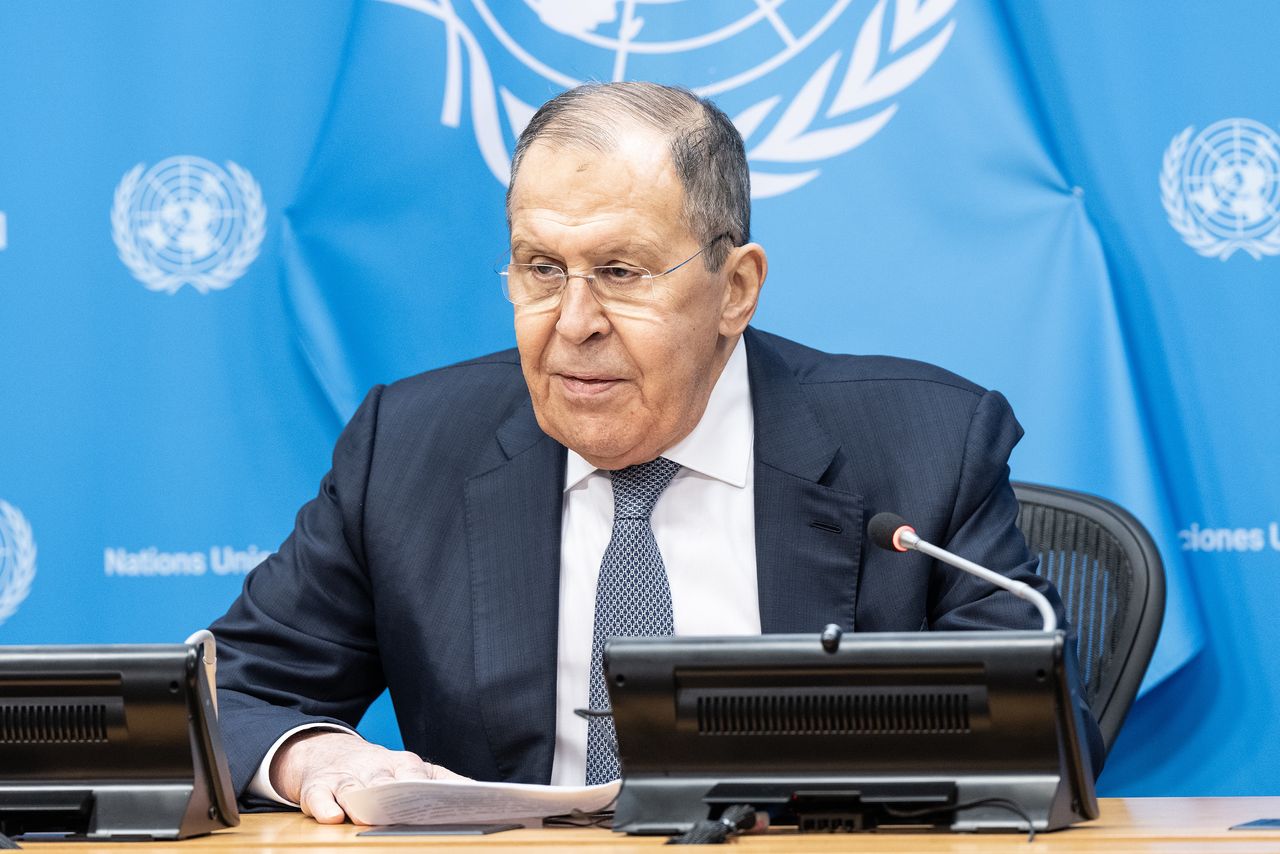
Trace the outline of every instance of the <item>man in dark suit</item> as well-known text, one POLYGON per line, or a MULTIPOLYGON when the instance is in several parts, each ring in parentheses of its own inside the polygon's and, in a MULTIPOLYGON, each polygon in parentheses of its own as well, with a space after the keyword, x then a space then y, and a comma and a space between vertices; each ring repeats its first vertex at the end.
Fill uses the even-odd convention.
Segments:
POLYGON ((646 84, 599 84, 574 89, 543 106, 520 137, 508 200, 512 262, 504 272, 504 292, 513 304, 518 348, 373 389, 339 439, 332 468, 281 550, 252 572, 231 611, 214 626, 221 654, 221 714, 235 786, 241 795, 297 804, 320 821, 342 821, 346 791, 380 781, 461 774, 481 779, 569 783, 610 778, 608 731, 574 718, 572 709, 598 703, 600 645, 616 634, 816 632, 830 622, 856 631, 1039 627, 1032 606, 922 556, 879 552, 866 543, 866 520, 883 509, 909 513, 921 536, 1040 588, 1063 614, 1056 592, 1038 576, 1018 528, 1006 458, 1022 433, 1004 399, 940 369, 899 359, 827 355, 748 327, 767 271, 765 251, 749 240, 749 187, 741 140, 722 112, 684 91, 646 84), (393 752, 364 742, 349 730, 383 688, 389 686, 407 751, 393 752))

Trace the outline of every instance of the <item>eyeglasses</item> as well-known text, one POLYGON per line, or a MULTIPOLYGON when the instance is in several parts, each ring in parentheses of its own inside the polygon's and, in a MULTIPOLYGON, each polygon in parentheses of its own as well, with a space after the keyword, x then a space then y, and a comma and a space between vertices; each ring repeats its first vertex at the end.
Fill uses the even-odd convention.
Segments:
POLYGON ((687 259, 659 273, 653 273, 643 268, 620 264, 593 267, 583 273, 571 273, 556 264, 508 264, 499 271, 504 297, 514 305, 549 309, 558 305, 570 279, 579 278, 585 280, 597 300, 607 309, 638 305, 651 301, 655 290, 653 284, 654 280, 675 272, 701 255, 726 234, 712 240, 687 259))

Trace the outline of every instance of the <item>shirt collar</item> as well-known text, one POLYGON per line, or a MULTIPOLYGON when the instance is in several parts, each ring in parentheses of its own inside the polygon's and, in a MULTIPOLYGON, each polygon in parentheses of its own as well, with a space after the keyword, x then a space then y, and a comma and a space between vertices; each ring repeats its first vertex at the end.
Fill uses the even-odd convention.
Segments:
MULTIPOLYGON (((661 455, 685 468, 742 489, 746 485, 754 434, 754 425, 744 339, 740 337, 712 391, 701 419, 688 435, 661 455)), ((572 449, 567 449, 565 491, 571 489, 598 470, 572 449)))

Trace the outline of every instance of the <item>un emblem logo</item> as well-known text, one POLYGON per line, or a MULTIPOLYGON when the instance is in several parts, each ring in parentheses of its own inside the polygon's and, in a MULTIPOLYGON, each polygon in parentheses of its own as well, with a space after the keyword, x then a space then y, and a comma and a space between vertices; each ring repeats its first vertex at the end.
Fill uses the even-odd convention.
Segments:
POLYGON ((778 195, 805 185, 820 174, 817 164, 855 149, 876 135, 897 112, 896 97, 926 72, 942 52, 955 30, 952 0, 878 0, 864 18, 850 17, 853 0, 765 0, 737 5, 675 0, 526 0, 522 3, 476 0, 382 0, 429 15, 444 23, 446 74, 441 123, 458 128, 464 102, 468 102, 477 145, 492 173, 503 183, 509 182, 510 149, 550 86, 566 89, 589 80, 691 80, 693 91, 703 96, 718 96, 741 88, 758 89, 732 119, 745 140, 752 169, 752 193, 758 198, 778 195), (803 55, 813 55, 824 34, 857 33, 827 53, 815 70, 793 86, 773 88, 771 73, 803 55), (485 47, 503 52, 504 67, 524 70, 497 80, 485 47), (522 83, 531 100, 518 96, 522 83))
POLYGON ((16 610, 29 593, 36 570, 36 548, 30 525, 16 508, 0 499, 0 624, 4 623, 16 610))
POLYGON ((247 170, 228 160, 225 170, 210 161, 192 155, 165 159, 145 171, 141 162, 127 172, 116 189, 111 216, 113 237, 121 260, 137 280, 151 290, 173 294, 186 283, 202 293, 226 288, 241 276, 258 255, 265 232, 266 211, 260 187, 247 170))
POLYGON ((1225 260, 1241 249, 1258 261, 1264 255, 1280 255, 1280 135, 1265 125, 1248 119, 1236 118, 1216 122, 1191 138, 1194 129, 1191 125, 1175 136, 1164 155, 1160 181, 1162 201, 1169 222, 1186 243, 1202 255, 1225 260))

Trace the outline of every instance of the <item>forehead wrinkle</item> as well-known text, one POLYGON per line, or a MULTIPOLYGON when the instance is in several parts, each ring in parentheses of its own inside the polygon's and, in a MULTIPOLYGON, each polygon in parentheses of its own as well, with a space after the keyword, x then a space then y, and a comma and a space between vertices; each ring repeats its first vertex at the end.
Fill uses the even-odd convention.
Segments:
MULTIPOLYGON (((621 170, 617 173, 604 175, 605 185, 589 187, 586 197, 603 196, 612 200, 616 195, 616 187, 621 182, 653 190, 662 184, 677 187, 678 206, 683 207, 683 186, 680 181, 669 148, 669 140, 662 134, 638 124, 630 124, 626 134, 609 138, 605 145, 588 144, 584 141, 557 143, 551 140, 537 140, 530 146, 525 156, 528 161, 550 158, 552 164, 563 164, 572 174, 577 175, 602 168, 621 170)), ((510 207, 513 211, 521 205, 516 203, 529 182, 536 184, 546 175, 529 174, 529 180, 518 180, 512 186, 510 207)))
POLYGON ((683 190, 662 140, 646 133, 625 136, 607 153, 576 146, 532 145, 509 200, 510 241, 514 250, 540 249, 587 262, 609 252, 643 252, 645 266, 664 261, 673 243, 682 241, 687 231, 683 207, 683 190))
MULTIPOLYGON (((582 243, 583 248, 596 252, 627 250, 649 250, 660 249, 665 245, 664 236, 652 230, 655 224, 630 215, 626 209, 594 210, 589 215, 581 216, 547 208, 530 209, 520 208, 513 218, 510 239, 512 248, 547 248, 569 241, 582 243)), ((666 224, 665 220, 658 218, 657 223, 666 224)))
POLYGON ((621 239, 606 239, 585 247, 575 253, 565 253, 552 248, 549 243, 518 237, 513 241, 510 250, 513 255, 542 252, 555 255, 570 254, 578 254, 585 258, 593 259, 597 263, 634 258, 646 260, 660 260, 665 252, 659 242, 632 235, 621 239))

